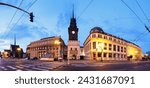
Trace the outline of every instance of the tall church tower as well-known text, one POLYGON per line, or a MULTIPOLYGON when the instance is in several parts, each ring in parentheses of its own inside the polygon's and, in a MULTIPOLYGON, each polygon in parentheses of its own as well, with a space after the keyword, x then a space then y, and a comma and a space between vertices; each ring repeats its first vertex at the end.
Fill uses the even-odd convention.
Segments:
POLYGON ((69 27, 68 28, 69 39, 68 40, 68 57, 67 55, 68 59, 80 59, 80 42, 78 40, 78 30, 75 17, 74 16, 74 8, 73 6, 72 16, 69 27))
POLYGON ((71 14, 73 14, 71 19, 69 29, 68 27, 69 40, 78 40, 78 29, 76 23, 76 19, 74 17, 74 10, 73 13, 71 14))

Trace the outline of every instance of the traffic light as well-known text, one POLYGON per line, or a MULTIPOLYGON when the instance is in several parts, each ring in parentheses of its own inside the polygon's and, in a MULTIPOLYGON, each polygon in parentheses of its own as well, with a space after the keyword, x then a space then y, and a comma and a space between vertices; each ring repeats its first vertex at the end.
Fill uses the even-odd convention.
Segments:
POLYGON ((33 22, 33 18, 34 16, 32 11, 30 14, 30 21, 33 22))

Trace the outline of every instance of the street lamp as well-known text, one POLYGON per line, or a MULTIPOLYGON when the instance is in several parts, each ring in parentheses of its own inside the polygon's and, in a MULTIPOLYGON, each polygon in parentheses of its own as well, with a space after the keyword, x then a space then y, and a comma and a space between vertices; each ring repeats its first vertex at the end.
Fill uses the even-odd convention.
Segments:
POLYGON ((8 56, 8 52, 4 51, 4 57, 7 58, 8 56))
POLYGON ((17 48, 18 54, 18 58, 22 57, 21 56, 20 53, 21 55, 21 48, 17 48))
POLYGON ((101 51, 101 63, 103 60, 103 55, 104 43, 98 42, 97 47, 96 45, 96 50, 99 51, 101 51))

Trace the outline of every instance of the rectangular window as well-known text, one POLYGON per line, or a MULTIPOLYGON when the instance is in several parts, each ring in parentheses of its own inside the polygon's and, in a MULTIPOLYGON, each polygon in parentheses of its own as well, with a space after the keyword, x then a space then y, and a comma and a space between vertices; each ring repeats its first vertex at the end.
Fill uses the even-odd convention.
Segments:
POLYGON ((116 58, 116 54, 114 53, 113 57, 116 58))
POLYGON ((96 55, 97 54, 93 53, 93 57, 96 57, 96 55))
POLYGON ((93 42, 93 49, 96 49, 96 42, 93 42))
POLYGON ((121 54, 121 58, 123 58, 123 54, 121 54))
POLYGON ((124 52, 126 52, 126 48, 124 46, 124 52))
POLYGON ((98 38, 102 38, 102 35, 98 34, 98 38))
POLYGON ((114 39, 114 42, 116 42, 116 39, 114 39))
POLYGON ((107 43, 104 43, 104 50, 107 50, 107 43))
POLYGON ((112 44, 109 44, 109 50, 112 50, 112 44))
POLYGON ((120 58, 120 54, 118 54, 118 58, 120 58))
POLYGON ((104 53, 104 57, 107 57, 107 53, 104 53))
POLYGON ((74 49, 77 51, 77 48, 74 49))
POLYGON ((109 40, 112 40, 112 37, 109 37, 109 40))
POLYGON ((126 58, 126 55, 124 55, 124 58, 126 58))
POLYGON ((112 53, 109 53, 109 58, 112 58, 112 53))
POLYGON ((123 52, 123 47, 121 47, 121 52, 123 52))
POLYGON ((107 39, 107 36, 104 36, 104 39, 107 39))
POLYGON ((120 46, 118 46, 118 52, 120 52, 120 46))
POLYGON ((113 45, 113 51, 116 51, 116 45, 113 45))
POLYGON ((92 38, 96 38, 96 34, 92 34, 92 38))
POLYGON ((101 57, 101 53, 99 51, 98 53, 98 57, 101 57))

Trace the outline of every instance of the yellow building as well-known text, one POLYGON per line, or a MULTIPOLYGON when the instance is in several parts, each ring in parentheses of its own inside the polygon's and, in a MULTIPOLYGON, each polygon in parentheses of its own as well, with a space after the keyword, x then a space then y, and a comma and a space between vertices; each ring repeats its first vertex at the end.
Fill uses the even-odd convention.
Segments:
POLYGON ((85 39, 84 45, 85 59, 101 61, 106 60, 110 61, 111 60, 124 60, 122 61, 129 60, 142 59, 142 51, 140 47, 135 44, 118 37, 115 36, 107 33, 102 30, 102 28, 98 27, 93 27, 95 28, 91 29, 90 33, 86 40, 85 39))
POLYGON ((66 48, 66 46, 64 42, 60 37, 54 36, 55 37, 50 37, 41 39, 37 41, 31 42, 27 47, 27 53, 31 58, 33 57, 42 58, 40 57, 45 57, 45 55, 50 54, 51 57, 56 58, 60 57, 64 58, 64 56, 66 53, 65 54, 66 48))

